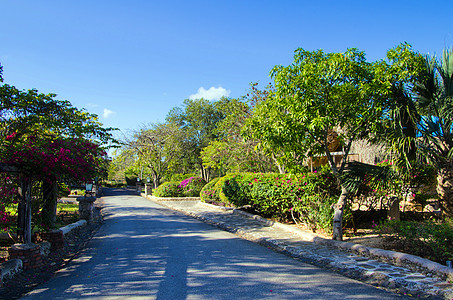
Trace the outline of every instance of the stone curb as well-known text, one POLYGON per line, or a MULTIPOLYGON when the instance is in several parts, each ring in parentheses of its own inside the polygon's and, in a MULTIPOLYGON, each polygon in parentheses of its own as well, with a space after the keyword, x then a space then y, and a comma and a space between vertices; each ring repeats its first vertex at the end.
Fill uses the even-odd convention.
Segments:
POLYGON ((403 266, 415 271, 425 273, 437 273, 441 277, 451 281, 453 281, 453 269, 435 262, 417 256, 399 252, 369 247, 359 244, 348 242, 327 239, 306 231, 283 224, 265 219, 265 218, 242 211, 234 208, 233 213, 240 214, 260 221, 269 226, 274 226, 299 235, 303 240, 316 243, 316 244, 325 245, 376 259, 399 266, 403 266))
MULTIPOLYGON (((444 299, 453 299, 453 290, 450 282, 445 281, 445 275, 434 271, 428 274, 425 269, 426 278, 418 282, 416 276, 423 272, 413 271, 405 260, 401 261, 404 266, 396 266, 393 260, 387 261, 378 258, 366 257, 366 253, 370 254, 375 250, 387 252, 385 250, 366 247, 362 245, 347 242, 335 241, 320 237, 318 235, 276 222, 233 208, 220 207, 209 204, 198 202, 195 206, 203 206, 230 214, 235 214, 256 220, 270 227, 276 227, 280 229, 297 235, 303 242, 307 242, 322 246, 333 251, 338 251, 364 258, 358 259, 354 265, 350 265, 350 262, 327 257, 314 253, 306 252, 302 248, 291 246, 279 240, 254 234, 230 224, 212 219, 208 216, 198 212, 187 210, 179 205, 177 200, 174 204, 169 201, 160 201, 161 198, 147 196, 146 198, 168 208, 237 235, 245 239, 262 245, 314 265, 332 270, 347 277, 359 280, 366 283, 391 290, 399 294, 410 294, 415 297, 440 297, 444 299), (395 269, 389 272, 402 272, 401 276, 394 274, 389 274, 383 270, 369 271, 370 267, 363 267, 369 264, 379 264, 378 261, 384 264, 393 265, 395 269), (415 273, 412 278, 404 279, 404 268, 415 273)), ((382 256, 382 252, 374 254, 382 256)), ((402 253, 398 253, 405 256, 409 255, 402 253)), ((430 263, 440 265, 427 260, 430 263)))
MULTIPOLYGON (((23 263, 21 259, 12 259, 8 260, 0 265, 0 287, 5 279, 9 279, 13 277, 18 273, 20 273, 23 269, 23 263)), ((74 229, 83 226, 87 224, 87 220, 80 220, 76 222, 68 225, 59 229, 59 230, 63 232, 63 236, 67 234, 74 229)), ((50 243, 41 243, 44 245, 40 245, 40 249, 41 253, 48 251, 50 247, 50 243)))
POLYGON ((72 230, 79 227, 83 226, 87 224, 87 221, 83 219, 76 222, 60 228, 59 230, 63 232, 63 235, 65 235, 69 233, 72 230))
POLYGON ((180 197, 176 198, 168 197, 158 197, 150 195, 145 195, 145 193, 140 193, 140 196, 147 198, 151 200, 164 201, 199 201, 202 199, 199 197, 180 197))
MULTIPOLYGON (((199 204, 212 208, 229 211, 230 210, 235 214, 239 214, 259 221, 268 226, 273 226, 290 232, 298 235, 305 241, 316 243, 316 244, 328 246, 360 255, 372 258, 398 266, 403 266, 415 271, 423 273, 435 273, 446 280, 453 281, 453 269, 435 262, 417 256, 399 252, 369 247, 359 244, 349 242, 332 240, 321 237, 313 233, 309 232, 270 220, 257 215, 254 215, 236 208, 232 208, 220 207, 199 201, 199 204)), ((180 201, 184 198, 167 198, 171 201, 180 201)), ((162 201, 164 198, 152 197, 152 200, 162 201)))

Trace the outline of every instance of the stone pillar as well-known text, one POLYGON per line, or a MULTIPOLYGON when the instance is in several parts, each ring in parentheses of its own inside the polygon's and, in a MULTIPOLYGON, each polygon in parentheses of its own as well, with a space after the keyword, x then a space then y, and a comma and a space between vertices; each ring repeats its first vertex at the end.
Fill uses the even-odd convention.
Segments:
POLYGON ((145 197, 149 195, 150 197, 152 194, 152 186, 154 185, 150 184, 145 184, 145 197))
POLYGON ((85 219, 88 223, 92 223, 94 218, 94 203, 96 199, 96 197, 77 197, 77 201, 79 201, 79 215, 80 219, 85 219))
POLYGON ((95 195, 98 199, 99 198, 102 196, 102 187, 99 183, 99 185, 96 185, 96 191, 95 195))
POLYGON ((388 212, 387 215, 388 220, 395 220, 399 221, 400 219, 400 211, 399 207, 400 199, 397 197, 392 197, 390 201, 390 207, 388 212))
POLYGON ((26 244, 15 244, 11 246, 8 250, 9 254, 9 259, 21 259, 23 263, 23 270, 36 269, 42 267, 42 258, 39 245, 31 243, 26 244))
POLYGON ((136 186, 136 190, 140 195, 141 191, 141 183, 138 182, 136 186))
POLYGON ((45 232, 39 232, 35 233, 35 242, 41 242, 46 241, 50 242, 52 251, 58 250, 64 248, 64 236, 62 231, 60 230, 51 230, 53 231, 45 232))

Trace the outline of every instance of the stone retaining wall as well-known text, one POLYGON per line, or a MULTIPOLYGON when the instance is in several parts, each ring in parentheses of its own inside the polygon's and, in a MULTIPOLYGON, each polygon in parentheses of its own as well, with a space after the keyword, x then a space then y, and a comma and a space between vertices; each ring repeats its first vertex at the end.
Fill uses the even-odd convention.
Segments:
POLYGON ((44 233, 39 233, 35 235, 35 241, 38 242, 43 241, 39 244, 15 244, 8 250, 9 254, 9 260, 0 265, 0 286, 2 285, 4 280, 12 277, 23 270, 35 269, 41 267, 43 255, 48 252, 49 244, 48 242, 50 242, 52 250, 61 249, 64 247, 64 236, 73 229, 87 224, 87 220, 80 220, 80 221, 50 232, 44 233))

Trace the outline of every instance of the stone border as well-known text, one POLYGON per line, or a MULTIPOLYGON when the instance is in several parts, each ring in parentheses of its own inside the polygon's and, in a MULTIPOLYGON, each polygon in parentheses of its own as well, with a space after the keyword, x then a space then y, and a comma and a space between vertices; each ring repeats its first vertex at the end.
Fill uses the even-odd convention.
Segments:
MULTIPOLYGON (((0 265, 0 284, 1 286, 4 281, 4 279, 8 279, 13 278, 15 274, 20 273, 23 269, 24 268, 23 263, 21 259, 10 259, 12 260, 8 260, 0 265)), ((76 222, 60 228, 59 230, 62 231, 63 235, 67 234, 74 229, 83 226, 87 224, 87 220, 80 220, 76 222)), ((47 243, 45 246, 48 247, 47 243)), ((41 244, 40 247, 41 249, 41 244)))
POLYGON ((153 200, 162 201, 200 201, 201 203, 201 198, 199 197, 158 197, 150 195, 145 195, 145 193, 140 193, 140 196, 146 198, 153 200))
MULTIPOLYGON (((441 278, 453 281, 453 269, 438 263, 417 256, 399 252, 370 247, 350 242, 327 239, 316 234, 264 218, 241 210, 237 208, 220 207, 200 201, 199 204, 212 208, 229 211, 231 209, 233 214, 239 214, 259 221, 268 226, 274 226, 298 235, 305 241, 312 242, 321 245, 329 246, 334 248, 379 260, 398 266, 403 266, 415 271, 423 273, 435 273, 441 278)), ((180 201, 189 200, 184 198, 161 198, 152 196, 152 200, 163 201, 180 201)), ((190 198, 190 200, 199 200, 201 198, 190 198)))
MULTIPOLYGON (((440 275, 440 277, 448 280, 453 281, 453 269, 443 265, 421 257, 400 252, 370 247, 350 242, 327 239, 316 234, 273 221, 264 218, 260 216, 251 214, 237 209, 233 209, 233 213, 244 215, 244 216, 258 220, 269 226, 274 226, 299 235, 303 240, 315 243, 321 245, 325 245, 364 256, 379 260, 399 266, 403 266, 415 271, 423 273, 435 273, 440 275)), ((212 207, 216 206, 205 203, 203 204, 212 207)))

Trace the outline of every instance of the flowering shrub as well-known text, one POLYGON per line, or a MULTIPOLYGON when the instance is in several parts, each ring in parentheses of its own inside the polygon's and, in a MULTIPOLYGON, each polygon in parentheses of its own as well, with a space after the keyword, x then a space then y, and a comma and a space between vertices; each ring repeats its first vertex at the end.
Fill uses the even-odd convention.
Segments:
POLYGON ((327 231, 331 230, 333 213, 331 207, 336 201, 339 191, 335 179, 331 173, 325 170, 316 173, 292 174, 264 173, 239 173, 229 174, 219 179, 215 183, 208 186, 201 192, 203 201, 209 200, 239 207, 245 205, 251 205, 256 212, 265 217, 277 218, 281 220, 291 220, 305 223, 313 229, 322 228, 327 231))
POLYGON ((183 196, 183 192, 181 188, 179 186, 179 182, 166 182, 162 184, 157 188, 153 190, 153 194, 157 197, 179 197, 183 196))
POLYGON ((182 189, 184 196, 189 197, 198 197, 200 194, 200 192, 204 186, 205 186, 206 182, 205 180, 199 177, 191 177, 181 181, 181 183, 177 186, 182 189))
MULTIPOLYGON (((43 207, 41 184, 45 183, 48 185, 56 184, 63 181, 68 182, 83 182, 92 181, 94 177, 103 175, 106 170, 105 157, 106 153, 96 144, 88 140, 76 138, 69 138, 57 137, 52 135, 32 134, 19 137, 15 132, 6 136, 4 140, 0 142, 0 162, 9 165, 14 166, 22 171, 24 177, 33 178, 34 183, 32 194, 34 195, 32 205, 32 213, 37 225, 42 225, 38 217, 38 213, 43 207)), ((17 195, 17 186, 20 180, 10 175, 7 179, 0 183, 0 211, 5 212, 5 205, 11 200, 16 202, 20 199, 17 195)), ((69 192, 67 187, 59 183, 58 196, 64 196, 69 192)), ((0 219, 0 224, 10 223, 6 213, 0 219)), ((47 219, 52 212, 45 209, 43 219, 47 219)))
POLYGON ((5 147, 1 147, 0 157, 2 162, 11 165, 17 166, 25 173, 32 176, 36 179, 46 179, 50 178, 69 179, 78 182, 85 182, 90 181, 99 174, 103 159, 106 154, 98 145, 89 141, 75 138, 67 139, 52 137, 41 138, 31 135, 19 142, 12 143, 10 136, 7 135, 5 147))
POLYGON ((220 201, 219 194, 219 189, 215 187, 216 183, 220 180, 220 177, 218 177, 213 179, 204 186, 200 192, 201 201, 209 203, 212 202, 218 202, 220 201))

